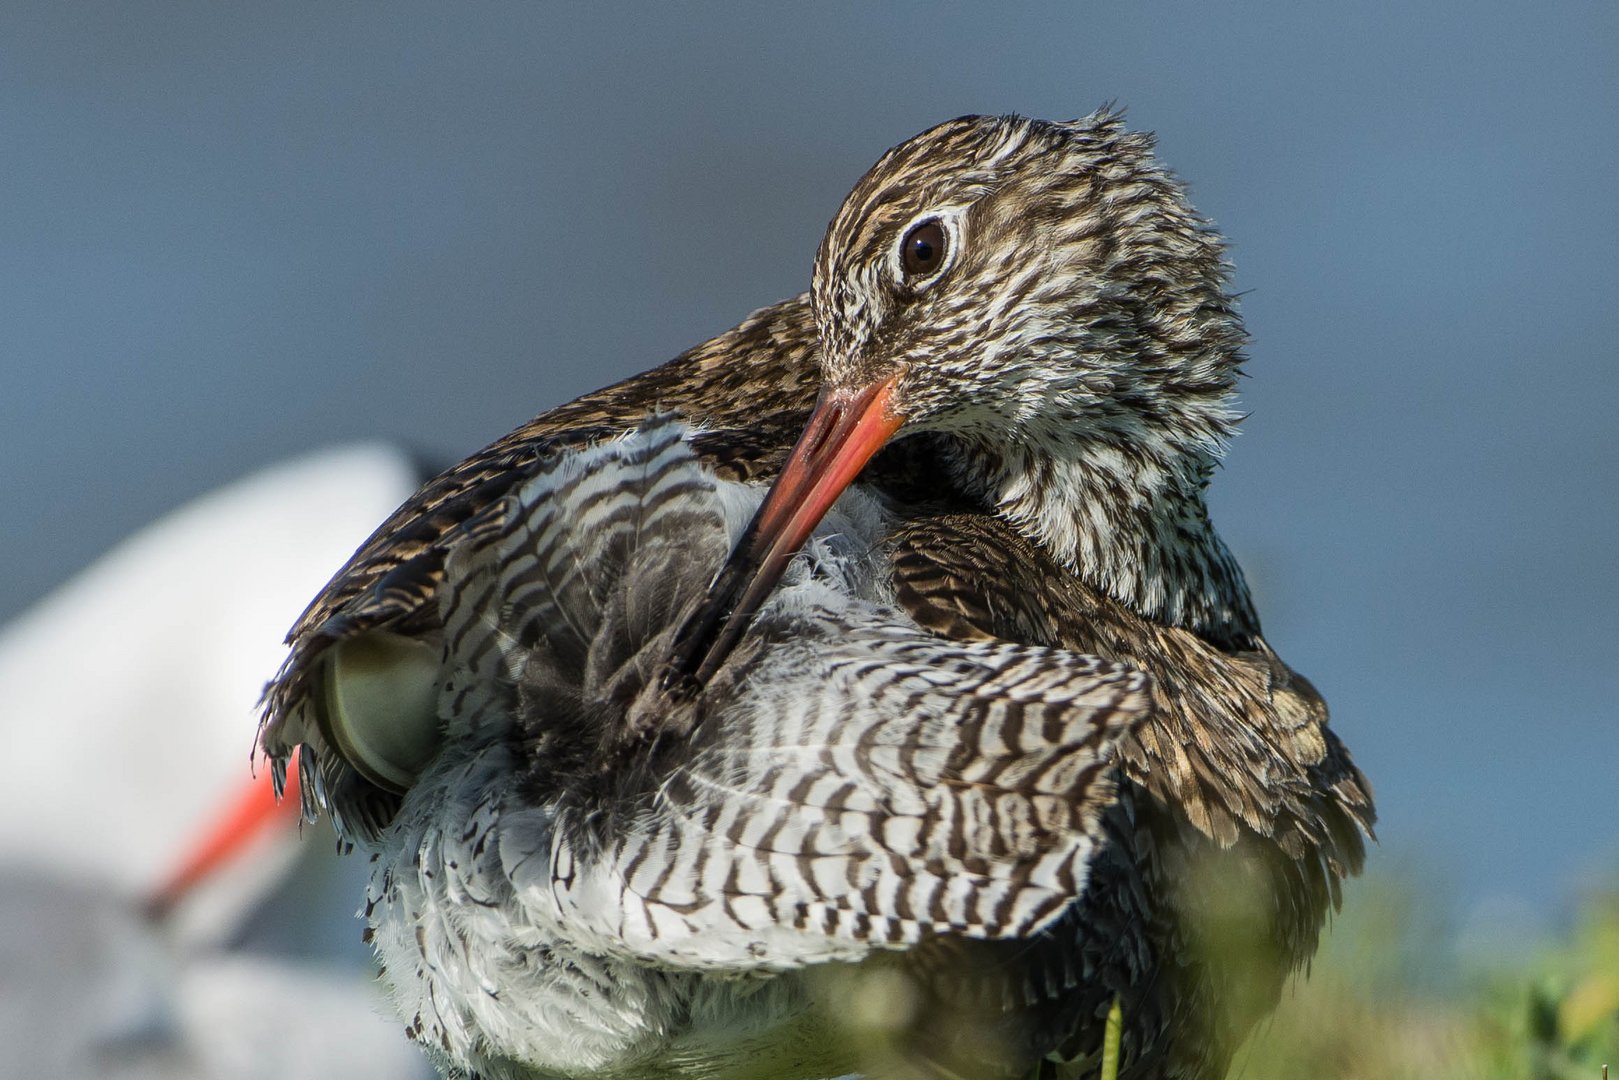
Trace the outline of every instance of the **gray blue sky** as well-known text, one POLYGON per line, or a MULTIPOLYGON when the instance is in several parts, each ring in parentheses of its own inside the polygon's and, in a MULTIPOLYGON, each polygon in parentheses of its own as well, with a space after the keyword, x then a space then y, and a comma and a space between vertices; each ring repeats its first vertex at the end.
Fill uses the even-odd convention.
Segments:
POLYGON ((231 477, 318 445, 381 435, 449 461, 546 407, 660 361, 807 283, 813 248, 842 195, 884 148, 939 120, 970 111, 1070 117, 1118 101, 1229 237, 1253 343, 1244 404, 1253 413, 1216 484, 1215 516, 1255 580, 1268 633, 1285 658, 1316 680, 1380 796, 1384 860, 1416 862, 1457 897, 1457 910, 1556 912, 1579 884, 1619 869, 1619 148, 1619 9, 1611 3, 1289 4, 753 5, 185 3, 103 3, 0 5, 0 553, 0 620, 18 611, 134 527, 231 477))

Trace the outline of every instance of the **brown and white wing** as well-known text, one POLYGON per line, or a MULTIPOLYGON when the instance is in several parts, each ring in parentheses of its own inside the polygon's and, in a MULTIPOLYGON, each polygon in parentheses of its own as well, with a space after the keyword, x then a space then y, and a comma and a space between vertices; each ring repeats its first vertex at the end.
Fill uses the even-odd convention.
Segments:
POLYGON ((451 742, 509 729, 523 750, 522 798, 502 811, 500 857, 521 902, 587 950, 669 964, 732 968, 791 966, 944 935, 1001 938, 1030 934, 1081 893, 1101 811, 1113 800, 1113 748, 1147 712, 1147 679, 1135 670, 1054 649, 1005 642, 947 642, 870 600, 871 538, 820 536, 752 625, 732 660, 696 700, 668 695, 658 686, 676 629, 702 595, 759 492, 712 476, 681 425, 653 420, 629 437, 559 456, 471 526, 448 560, 441 595, 446 670, 438 710, 451 742))
POLYGON ((849 619, 847 611, 786 615, 765 610, 753 632, 764 644, 737 654, 754 668, 727 689, 711 688, 706 714, 642 807, 604 846, 590 842, 588 830, 558 819, 549 860, 515 842, 507 860, 520 894, 561 909, 562 918, 596 948, 656 962, 695 967, 786 967, 907 945, 938 935, 1007 939, 1032 934, 1057 917, 1082 891, 1102 812, 1113 800, 1112 750, 1147 711, 1147 679, 1135 670, 1051 649, 995 643, 953 645, 897 622, 849 619))
POLYGON ((736 327, 656 368, 548 411, 432 479, 385 520, 313 600, 289 633, 290 656, 264 692, 261 744, 272 759, 284 759, 298 743, 288 729, 314 723, 309 711, 323 696, 328 651, 334 644, 377 630, 437 648, 441 586, 447 557, 462 542, 465 527, 507 496, 557 454, 629 432, 650 413, 679 412, 691 425, 721 434, 696 440, 704 460, 723 477, 745 479, 778 465, 808 413, 818 388, 817 335, 807 296, 797 296, 757 311, 736 327))

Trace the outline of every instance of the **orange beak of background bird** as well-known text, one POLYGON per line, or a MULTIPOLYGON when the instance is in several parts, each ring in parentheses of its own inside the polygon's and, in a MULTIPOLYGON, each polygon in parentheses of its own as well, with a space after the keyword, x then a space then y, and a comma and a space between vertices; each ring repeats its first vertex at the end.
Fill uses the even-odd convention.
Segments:
POLYGON ((903 423, 890 409, 897 375, 854 392, 824 391, 781 473, 709 589, 705 599, 677 634, 668 685, 690 689, 702 688, 724 662, 791 560, 845 489, 903 423))

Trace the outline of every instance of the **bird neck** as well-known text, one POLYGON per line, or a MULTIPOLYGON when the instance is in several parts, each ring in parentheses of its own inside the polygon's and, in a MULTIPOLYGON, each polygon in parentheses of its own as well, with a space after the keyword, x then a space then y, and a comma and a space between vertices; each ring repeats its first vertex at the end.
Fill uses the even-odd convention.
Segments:
POLYGON ((1146 448, 1138 443, 1082 441, 1025 431, 1017 444, 973 445, 970 441, 959 446, 958 474, 1026 537, 1039 544, 1086 583, 1157 623, 1189 629, 1218 643, 1245 646, 1259 635, 1259 625, 1241 569, 1214 529, 1203 496, 1216 459, 1210 448, 1146 448))

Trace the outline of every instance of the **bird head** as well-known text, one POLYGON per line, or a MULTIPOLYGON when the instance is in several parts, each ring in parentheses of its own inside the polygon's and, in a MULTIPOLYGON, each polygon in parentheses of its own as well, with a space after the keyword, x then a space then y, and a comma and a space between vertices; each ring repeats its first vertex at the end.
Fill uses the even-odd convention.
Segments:
POLYGON ((1227 287, 1223 243, 1152 156, 1152 136, 1125 131, 1116 112, 1063 123, 1008 117, 964 117, 939 125, 892 149, 860 180, 833 218, 816 255, 811 292, 824 385, 805 432, 681 643, 675 674, 701 682, 713 672, 798 547, 868 460, 892 438, 915 432, 944 432, 996 455, 1010 448, 1051 457, 1132 456, 1151 461, 1158 474, 1205 480, 1234 421, 1230 406, 1245 334, 1227 287))
POLYGON ((1152 435, 1186 446, 1216 446, 1230 425, 1229 405, 1244 335, 1226 286, 1223 244, 1152 155, 1152 137, 1126 131, 1117 115, 1105 112, 1064 124, 1016 117, 965 117, 942 124, 888 151, 856 186, 830 224, 816 256, 812 293, 827 398, 850 399, 885 383, 884 408, 908 431, 944 431, 1003 441, 1026 438, 1142 440, 1152 435))

